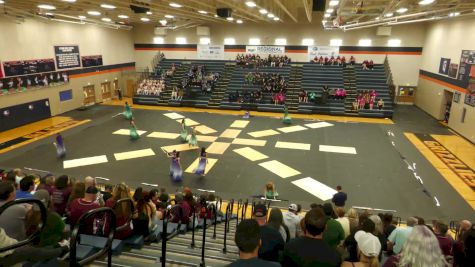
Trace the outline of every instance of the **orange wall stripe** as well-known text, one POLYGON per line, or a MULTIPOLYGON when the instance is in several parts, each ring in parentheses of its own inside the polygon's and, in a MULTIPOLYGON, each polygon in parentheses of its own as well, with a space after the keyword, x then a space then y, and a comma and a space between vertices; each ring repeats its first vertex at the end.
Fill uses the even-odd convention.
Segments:
POLYGON ((422 52, 404 52, 386 51, 344 51, 342 50, 338 52, 341 54, 381 54, 398 55, 422 55, 422 52))
POLYGON ((134 67, 121 67, 123 68, 119 68, 113 69, 100 71, 94 72, 84 73, 71 75, 70 78, 75 78, 86 77, 103 74, 107 73, 118 72, 124 70, 131 70, 136 68, 134 67))
POLYGON ((421 74, 418 76, 422 79, 430 81, 438 84, 452 89, 463 93, 468 93, 468 90, 465 89, 439 80, 421 74))

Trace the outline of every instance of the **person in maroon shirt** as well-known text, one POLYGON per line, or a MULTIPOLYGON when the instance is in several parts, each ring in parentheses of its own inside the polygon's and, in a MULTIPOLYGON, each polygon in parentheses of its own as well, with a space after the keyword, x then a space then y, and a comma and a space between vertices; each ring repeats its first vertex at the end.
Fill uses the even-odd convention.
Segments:
POLYGON ((55 187, 51 192, 52 199, 53 203, 53 207, 55 212, 62 216, 64 215, 67 203, 72 190, 72 189, 69 185, 69 177, 66 175, 61 175, 56 179, 55 183, 55 187))
MULTIPOLYGON (((95 202, 98 190, 95 186, 89 186, 86 190, 84 198, 79 198, 72 201, 70 207, 70 221, 71 229, 73 229, 75 225, 78 221, 80 217, 84 214, 89 211, 100 207, 100 205, 95 202)), ((90 223, 89 221, 84 224, 87 226, 84 233, 91 234, 93 233, 94 218, 90 218, 90 223)))
MULTIPOLYGON (((115 208, 117 221, 116 223, 117 227, 121 227, 126 223, 128 223, 128 227, 126 227, 120 231, 116 231, 114 238, 122 240, 130 236, 133 232, 131 225, 128 221, 130 217, 131 213, 130 207, 128 207, 124 204, 115 208)), ((129 188, 124 184, 117 184, 114 188, 112 192, 112 197, 107 200, 105 204, 106 208, 107 207, 113 208, 115 204, 116 204, 118 200, 126 198, 132 200, 129 188)))
POLYGON ((434 233, 439 243, 439 245, 441 249, 444 256, 448 256, 452 255, 452 250, 451 252, 453 241, 447 234, 448 230, 448 226, 442 222, 440 221, 436 221, 433 225, 433 227, 434 233))

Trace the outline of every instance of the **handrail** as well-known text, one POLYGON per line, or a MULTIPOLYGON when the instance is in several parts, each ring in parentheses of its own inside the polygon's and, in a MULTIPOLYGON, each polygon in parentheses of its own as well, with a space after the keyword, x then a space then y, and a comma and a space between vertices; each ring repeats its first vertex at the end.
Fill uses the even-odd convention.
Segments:
POLYGON ((202 203, 205 205, 202 205, 204 209, 204 215, 205 213, 203 220, 203 232, 201 250, 201 260, 200 267, 205 267, 205 250, 206 238, 207 220, 208 210, 208 206, 206 203, 202 203))
POLYGON ((0 215, 7 209, 12 206, 20 204, 32 204, 32 205, 36 204, 40 208, 41 220, 41 225, 40 229, 38 229, 26 239, 24 240, 8 246, 0 248, 0 253, 3 252, 21 247, 28 244, 32 242, 37 238, 38 238, 41 232, 44 228, 46 224, 47 212, 47 210, 43 203, 39 200, 35 199, 18 199, 13 201, 12 201, 5 204, 0 207, 0 215))
POLYGON ((231 205, 229 217, 230 216, 229 220, 228 218, 228 226, 226 230, 228 233, 230 230, 230 224, 229 222, 232 218, 232 216, 234 208, 234 199, 231 199, 231 203, 230 203, 231 205))
POLYGON ((164 267, 166 266, 166 246, 168 237, 167 230, 170 210, 166 209, 168 210, 165 210, 163 218, 163 226, 161 236, 162 234, 162 241, 161 239, 162 244, 160 262, 161 260, 161 266, 164 267))
POLYGON ((237 203, 237 207, 236 222, 236 227, 238 226, 239 220, 239 211, 241 207, 242 209, 242 201, 243 203, 242 199, 239 199, 237 203))
POLYGON ((213 234, 213 239, 216 239, 216 235, 217 219, 217 206, 218 202, 216 202, 216 205, 213 205, 214 219, 214 224, 213 229, 214 227, 213 234))
POLYGON ((123 203, 128 203, 130 206, 130 212, 126 222, 122 225, 121 226, 117 226, 115 230, 117 232, 119 232, 127 228, 131 222, 133 218, 133 216, 135 209, 133 201, 129 198, 123 198, 116 201, 116 202, 113 207, 113 209, 115 212, 117 208, 120 208, 123 203))
POLYGON ((243 221, 245 218, 247 214, 247 210, 249 202, 249 201, 247 198, 246 201, 243 205, 244 205, 242 211, 241 221, 243 221))
POLYGON ((227 237, 228 227, 229 219, 228 221, 229 215, 231 204, 229 201, 226 208, 225 220, 224 235, 223 249, 223 253, 226 253, 227 251, 227 245, 226 241, 227 237))
POLYGON ((70 253, 70 267, 82 266, 88 264, 98 258, 103 256, 106 252, 108 255, 108 266, 112 266, 112 244, 116 228, 116 216, 114 210, 110 208, 106 207, 96 208, 85 213, 80 217, 73 230, 71 235, 70 246, 71 246, 70 253), (85 258, 77 262, 76 256, 76 252, 77 240, 79 235, 79 231, 87 219, 88 219, 100 213, 110 214, 104 218, 110 218, 109 227, 109 232, 105 246, 100 250, 96 253, 85 258))
POLYGON ((192 240, 190 246, 192 248, 196 247, 195 246, 195 228, 196 212, 196 207, 193 207, 192 212, 193 212, 192 223, 192 240))

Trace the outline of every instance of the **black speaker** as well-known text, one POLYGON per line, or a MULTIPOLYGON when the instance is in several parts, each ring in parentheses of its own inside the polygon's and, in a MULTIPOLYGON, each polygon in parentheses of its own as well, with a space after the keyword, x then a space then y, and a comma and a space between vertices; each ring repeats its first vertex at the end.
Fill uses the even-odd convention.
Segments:
POLYGON ((228 8, 219 8, 215 10, 217 11, 216 12, 218 16, 223 18, 227 18, 232 16, 232 9, 228 8))
POLYGON ((312 10, 315 11, 325 11, 326 1, 327 0, 313 0, 313 6, 312 10))
POLYGON ((150 9, 145 7, 138 6, 132 5, 130 5, 131 10, 135 13, 139 14, 148 12, 149 10, 150 12, 150 9))

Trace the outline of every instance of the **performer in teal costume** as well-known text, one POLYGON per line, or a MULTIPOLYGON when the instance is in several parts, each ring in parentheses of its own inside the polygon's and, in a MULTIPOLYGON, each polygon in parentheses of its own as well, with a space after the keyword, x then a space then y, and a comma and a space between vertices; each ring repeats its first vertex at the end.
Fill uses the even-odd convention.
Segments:
POLYGON ((190 147, 193 146, 197 146, 197 142, 196 131, 194 127, 192 127, 191 134, 191 135, 188 142, 190 147))
POLYGON ((291 124, 292 122, 292 120, 289 114, 288 109, 285 105, 284 107, 284 112, 283 123, 287 124, 291 124))
POLYGON ((186 124, 185 119, 182 119, 181 126, 181 131, 180 135, 182 142, 186 142, 187 141, 188 133, 186 126, 186 124))
POLYGON ((122 113, 125 119, 126 118, 127 120, 131 120, 132 118, 132 112, 130 106, 129 107, 128 102, 125 102, 125 111, 122 113))
POLYGON ((133 118, 132 118, 130 122, 130 139, 133 140, 137 140, 139 138, 139 134, 138 134, 136 126, 134 121, 133 118))

